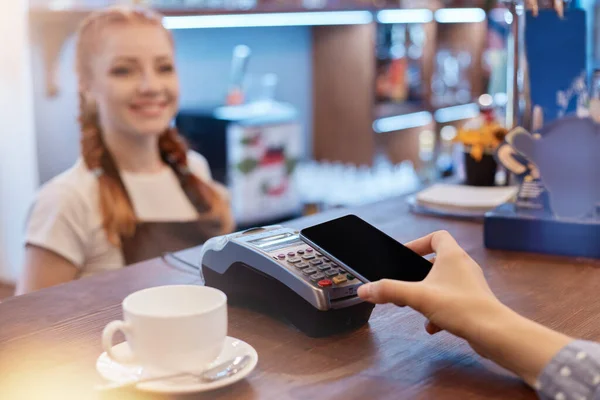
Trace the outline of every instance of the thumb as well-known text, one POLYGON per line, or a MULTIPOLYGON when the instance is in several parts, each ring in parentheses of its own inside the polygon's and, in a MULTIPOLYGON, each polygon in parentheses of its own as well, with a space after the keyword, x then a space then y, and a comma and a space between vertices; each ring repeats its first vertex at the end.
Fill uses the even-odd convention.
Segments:
POLYGON ((399 306, 408 306, 415 309, 418 309, 419 300, 422 296, 422 288, 420 284, 415 282, 408 282, 385 279, 379 281, 365 284, 359 287, 358 292, 359 297, 366 301, 378 304, 393 303, 399 306))

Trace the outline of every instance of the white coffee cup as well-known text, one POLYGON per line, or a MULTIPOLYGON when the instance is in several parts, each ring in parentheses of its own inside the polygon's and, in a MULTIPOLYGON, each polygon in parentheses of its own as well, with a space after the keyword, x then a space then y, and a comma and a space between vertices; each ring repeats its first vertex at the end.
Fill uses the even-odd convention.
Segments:
POLYGON ((113 335, 118 331, 123 332, 130 347, 136 362, 152 373, 200 372, 222 352, 227 333, 227 297, 223 292, 209 287, 189 285, 172 285, 145 289, 127 296, 122 303, 124 321, 113 321, 106 326, 102 335, 102 345, 108 356, 116 362, 127 363, 133 361, 124 359, 114 352, 112 346, 113 335))

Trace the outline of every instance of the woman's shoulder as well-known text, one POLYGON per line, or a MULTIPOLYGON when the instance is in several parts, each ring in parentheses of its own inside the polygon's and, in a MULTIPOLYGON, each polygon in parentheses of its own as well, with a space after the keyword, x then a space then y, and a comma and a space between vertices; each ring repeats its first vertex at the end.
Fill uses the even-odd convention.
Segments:
POLYGON ((97 196, 98 187, 96 178, 86 167, 84 163, 79 161, 69 169, 51 179, 40 188, 30 207, 26 225, 25 238, 26 243, 35 245, 42 248, 53 251, 79 267, 85 268, 88 248, 95 251, 98 247, 96 237, 91 235, 101 227, 102 220, 99 212, 97 196))
POLYGON ((187 156, 188 166, 191 172, 199 178, 205 181, 208 181, 212 180, 209 164, 204 156, 197 152, 189 149, 187 156))
POLYGON ((61 204, 76 205, 74 204, 87 205, 94 202, 98 188, 97 180, 92 172, 88 170, 85 164, 82 160, 78 160, 72 167, 56 176, 41 186, 36 197, 36 202, 45 199, 51 199, 56 202, 57 201, 61 204))

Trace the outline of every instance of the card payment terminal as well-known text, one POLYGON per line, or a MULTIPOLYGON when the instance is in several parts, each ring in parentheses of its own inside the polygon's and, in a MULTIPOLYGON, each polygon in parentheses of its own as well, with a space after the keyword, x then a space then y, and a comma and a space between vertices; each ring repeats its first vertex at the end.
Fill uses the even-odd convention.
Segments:
POLYGON ((271 226, 252 229, 210 239, 203 246, 200 260, 206 285, 220 289, 227 294, 229 304, 249 307, 286 320, 310 337, 318 337, 330 335, 361 326, 368 322, 374 305, 362 301, 355 293, 362 282, 302 241, 297 230, 280 226, 271 226))

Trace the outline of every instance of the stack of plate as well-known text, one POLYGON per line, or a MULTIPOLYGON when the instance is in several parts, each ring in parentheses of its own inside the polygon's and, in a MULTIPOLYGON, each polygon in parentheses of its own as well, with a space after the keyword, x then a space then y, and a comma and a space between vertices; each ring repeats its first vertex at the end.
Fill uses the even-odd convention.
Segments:
POLYGON ((514 186, 506 187, 480 187, 452 184, 435 184, 413 196, 408 199, 411 209, 415 212, 447 216, 451 216, 471 218, 482 218, 486 212, 490 211, 501 205, 514 199, 518 191, 518 187, 514 186))

